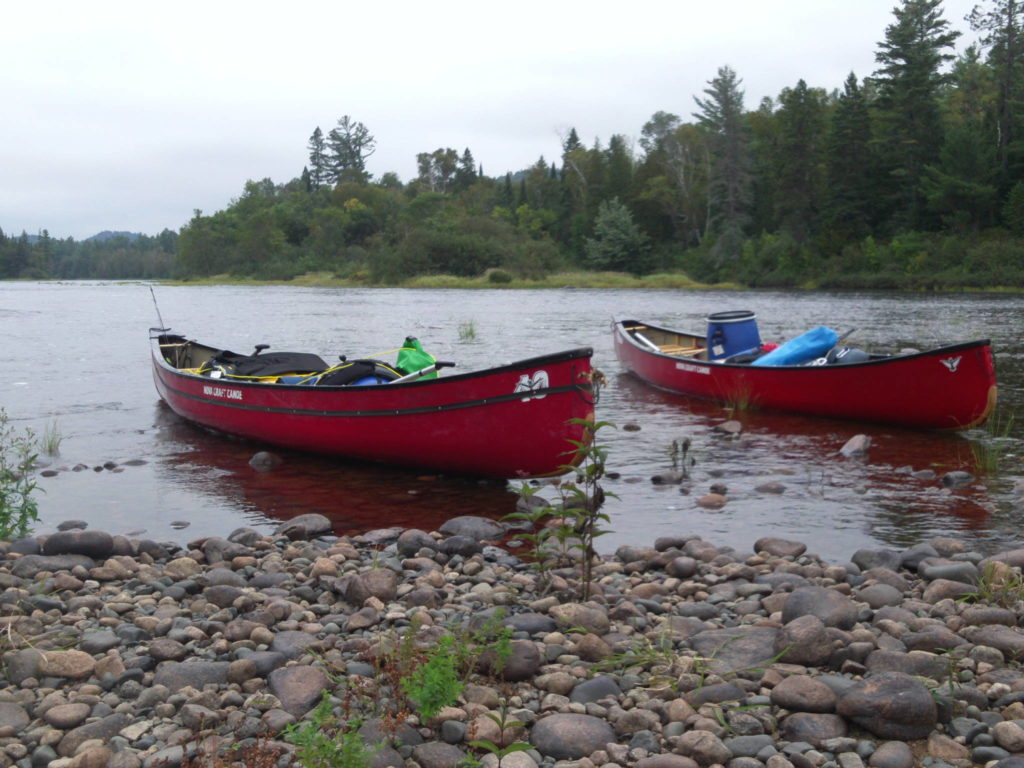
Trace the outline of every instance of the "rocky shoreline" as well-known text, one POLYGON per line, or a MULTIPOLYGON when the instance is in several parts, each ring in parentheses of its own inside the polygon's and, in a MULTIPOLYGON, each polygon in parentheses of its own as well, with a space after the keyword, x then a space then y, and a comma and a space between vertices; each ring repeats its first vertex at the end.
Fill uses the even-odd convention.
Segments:
POLYGON ((491 767, 499 760, 478 742, 522 746, 500 758, 504 768, 572 767, 885 768, 964 766, 1024 767, 1023 548, 984 557, 959 540, 936 539, 905 550, 859 550, 844 564, 826 564, 798 542, 765 537, 743 553, 690 536, 660 539, 650 547, 623 547, 594 566, 591 599, 581 602, 574 568, 553 570, 547 580, 505 546, 503 525, 483 518, 455 518, 436 532, 385 529, 354 537, 333 537, 327 518, 308 514, 283 524, 270 536, 248 529, 191 542, 185 547, 88 530, 73 521, 57 532, 0 545, 0 766, 71 768, 298 764, 284 729, 310 720, 326 689, 336 713, 350 713, 353 691, 363 691, 361 736, 374 747, 371 765, 452 768, 472 757, 491 767), (481 657, 454 702, 432 715, 393 722, 400 683, 381 674, 381 649, 411 629, 425 642, 489 621, 506 628, 503 666, 481 657))

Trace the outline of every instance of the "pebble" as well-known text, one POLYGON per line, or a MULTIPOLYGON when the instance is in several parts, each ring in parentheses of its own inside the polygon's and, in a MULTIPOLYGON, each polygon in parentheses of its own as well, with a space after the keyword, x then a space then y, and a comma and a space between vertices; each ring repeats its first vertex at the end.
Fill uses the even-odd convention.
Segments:
POLYGON ((360 731, 370 744, 385 737, 379 718, 386 715, 401 737, 378 754, 375 765, 445 768, 471 757, 502 768, 692 768, 721 765, 731 768, 909 768, 913 766, 1024 765, 1024 603, 980 601, 974 585, 982 569, 1019 579, 1024 549, 984 556, 952 538, 922 542, 905 550, 863 549, 842 565, 823 562, 800 542, 762 536, 747 553, 719 547, 694 535, 663 537, 651 547, 624 547, 595 561, 590 598, 582 598, 576 570, 561 566, 542 574, 500 546, 506 527, 486 518, 456 517, 437 531, 385 529, 337 539, 319 515, 301 515, 266 536, 247 528, 178 545, 92 531, 76 520, 54 533, 0 546, 1 619, 7 641, 0 670, 0 765, 134 768, 180 764, 211 748, 227 759, 260 739, 280 749, 279 766, 295 762, 284 729, 309 717, 326 692, 336 713, 361 705, 369 718, 360 731), (394 704, 403 694, 382 671, 381 653, 412 631, 416 648, 427 648, 446 632, 478 632, 488 621, 506 625, 511 635, 500 663, 493 647, 480 655, 456 702, 427 723, 394 704), (470 742, 483 739, 529 747, 498 758, 470 742), (497 717, 512 724, 499 733, 497 717))

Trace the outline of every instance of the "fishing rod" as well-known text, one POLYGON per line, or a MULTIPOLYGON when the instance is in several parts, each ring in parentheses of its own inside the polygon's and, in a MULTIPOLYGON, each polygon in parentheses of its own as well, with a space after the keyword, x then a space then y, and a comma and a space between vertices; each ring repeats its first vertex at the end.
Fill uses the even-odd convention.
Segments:
POLYGON ((165 325, 161 315, 152 285, 149 287, 160 326, 159 328, 151 328, 150 331, 156 330, 164 332, 169 330, 165 325))

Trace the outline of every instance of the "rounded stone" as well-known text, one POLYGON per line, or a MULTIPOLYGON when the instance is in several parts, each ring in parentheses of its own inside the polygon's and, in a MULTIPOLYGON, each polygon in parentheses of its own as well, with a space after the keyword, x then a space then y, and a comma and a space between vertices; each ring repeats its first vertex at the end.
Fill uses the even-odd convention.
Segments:
POLYGON ((782 724, 782 734, 785 739, 792 742, 804 741, 819 748, 826 740, 847 736, 847 724, 843 718, 833 714, 795 713, 787 717, 782 724))
POLYGON ((813 586, 796 588, 788 597, 782 612, 782 622, 787 624, 797 618, 809 615, 815 616, 826 626, 849 630, 854 626, 859 612, 857 606, 847 597, 836 590, 813 586))
POLYGON ((69 730, 83 723, 90 714, 91 709, 88 704, 77 702, 52 707, 46 711, 43 717, 44 721, 53 727, 63 730, 69 730))
POLYGON ((877 736, 884 738, 910 740, 926 738, 934 728, 938 719, 938 710, 935 700, 925 686, 915 678, 900 672, 880 672, 853 685, 840 695, 837 704, 837 712, 877 736))
POLYGON ((825 713, 834 713, 837 698, 833 690, 823 683, 807 675, 794 675, 784 679, 771 690, 770 701, 777 706, 796 712, 825 713))
POLYGON ((605 749, 608 744, 617 742, 616 734, 605 720, 590 715, 567 713, 558 713, 539 720, 533 727, 530 734, 530 742, 541 754, 560 760, 578 759, 587 756, 600 749, 605 749))
POLYGON ((879 745, 868 759, 868 765, 872 768, 914 768, 915 762, 913 751, 906 742, 898 741, 888 741, 879 745))

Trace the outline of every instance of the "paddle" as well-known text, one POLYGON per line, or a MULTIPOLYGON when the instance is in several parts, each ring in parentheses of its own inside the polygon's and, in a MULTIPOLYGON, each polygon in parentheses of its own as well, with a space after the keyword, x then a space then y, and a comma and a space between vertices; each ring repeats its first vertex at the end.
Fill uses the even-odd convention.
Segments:
POLYGON ((446 361, 435 361, 435 362, 419 370, 388 382, 386 384, 394 384, 414 380, 436 371, 444 367, 455 367, 457 363, 446 361))
POLYGON ((659 346, 645 336, 637 331, 633 332, 634 337, 640 341, 652 350, 656 352, 660 352, 661 350, 659 346))

